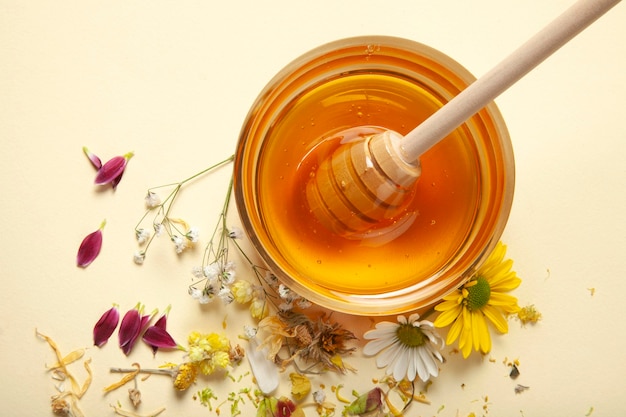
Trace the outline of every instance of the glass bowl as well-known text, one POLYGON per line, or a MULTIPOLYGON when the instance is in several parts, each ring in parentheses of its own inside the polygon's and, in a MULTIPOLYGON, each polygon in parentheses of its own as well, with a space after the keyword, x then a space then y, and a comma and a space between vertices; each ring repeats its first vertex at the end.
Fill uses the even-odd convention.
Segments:
POLYGON ((312 213, 306 197, 306 187, 320 163, 342 144, 383 129, 391 129, 404 135, 474 81, 474 77, 458 63, 441 52, 420 43, 395 37, 367 36, 338 40, 311 50, 287 65, 264 88, 250 109, 242 128, 235 156, 234 187, 236 202, 244 229, 261 258, 283 283, 310 301, 332 310, 358 315, 389 315, 428 308, 468 280, 489 254, 501 236, 511 209, 514 186, 514 159, 508 131, 495 103, 488 105, 421 157, 421 178, 413 188, 400 227, 382 228, 359 238, 342 236, 325 227, 312 213))

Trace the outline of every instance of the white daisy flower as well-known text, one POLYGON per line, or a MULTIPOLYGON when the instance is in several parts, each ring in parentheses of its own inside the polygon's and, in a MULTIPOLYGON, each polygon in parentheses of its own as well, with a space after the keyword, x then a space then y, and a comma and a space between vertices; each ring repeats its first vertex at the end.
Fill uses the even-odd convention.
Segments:
POLYGON ((392 374, 397 381, 405 380, 414 381, 416 376, 423 381, 427 381, 431 376, 436 377, 438 373, 438 362, 444 362, 439 350, 443 347, 443 339, 435 332, 433 324, 429 321, 418 321, 420 315, 412 314, 408 319, 404 316, 397 316, 398 323, 384 321, 376 324, 376 328, 365 333, 364 338, 370 340, 363 349, 364 354, 370 356, 377 355, 376 363, 379 368, 387 367, 386 374, 392 374))

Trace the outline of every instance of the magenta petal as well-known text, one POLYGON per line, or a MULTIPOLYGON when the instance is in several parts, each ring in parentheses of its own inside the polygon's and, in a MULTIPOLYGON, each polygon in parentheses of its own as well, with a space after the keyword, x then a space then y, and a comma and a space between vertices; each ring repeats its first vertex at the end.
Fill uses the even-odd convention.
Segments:
POLYGON ((102 164, 100 158, 91 152, 89 151, 87 147, 83 147, 83 151, 90 161, 94 167, 99 171, 102 166, 102 164))
POLYGON ((105 163, 99 170, 94 181, 96 185, 103 185, 111 183, 115 188, 119 182, 126 167, 128 161, 133 155, 132 151, 122 156, 116 156, 105 163))
POLYGON ((94 345, 100 347, 105 344, 113 333, 119 322, 119 311, 116 305, 102 315, 94 327, 93 334, 94 341, 94 345))
POLYGON ((158 348, 175 348, 178 346, 172 337, 165 329, 158 327, 155 325, 148 328, 145 332, 143 336, 144 341, 151 346, 158 348))
POLYGON ((103 239, 102 230, 107 221, 103 221, 99 229, 91 233, 84 238, 79 248, 76 260, 78 266, 85 267, 93 262, 99 254, 101 249, 103 239))
POLYGON ((121 174, 111 181, 111 185, 114 190, 118 187, 117 186, 121 180, 123 175, 123 171, 121 174))
POLYGON ((154 326, 157 327, 158 327, 164 330, 166 329, 167 319, 167 315, 165 314, 163 314, 157 321, 154 326))
POLYGON ((130 353, 141 329, 141 325, 142 319, 137 308, 133 308, 126 313, 123 318, 120 327, 118 335, 119 341, 119 345, 123 352, 127 355, 130 353))
POLYGON ((95 180, 95 184, 102 185, 110 183, 121 174, 122 174, 126 166, 127 161, 125 157, 120 156, 116 156, 110 160, 105 163, 100 169, 97 174, 95 180))

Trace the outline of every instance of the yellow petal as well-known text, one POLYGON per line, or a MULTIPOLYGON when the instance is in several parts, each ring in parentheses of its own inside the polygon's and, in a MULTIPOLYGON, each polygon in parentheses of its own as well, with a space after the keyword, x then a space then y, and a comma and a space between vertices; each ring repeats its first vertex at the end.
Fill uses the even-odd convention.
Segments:
POLYGON ((490 305, 499 308, 503 313, 508 314, 516 313, 519 309, 517 302, 517 298, 512 296, 508 294, 496 293, 492 293, 489 300, 488 305, 490 305))
POLYGON ((463 323, 459 339, 459 347, 464 357, 467 358, 471 352, 472 348, 472 324, 470 314, 467 309, 463 309, 463 313, 461 319, 463 323))
POLYGON ((475 311, 470 313, 471 320, 472 324, 472 333, 471 331, 472 339, 472 344, 475 350, 479 350, 481 345, 480 322, 484 320, 481 313, 479 311, 475 311))
POLYGON ((442 311, 434 321, 434 326, 439 327, 446 327, 457 319, 462 312, 463 306, 457 304, 450 309, 445 311, 442 311))
POLYGON ((510 291, 518 287, 521 283, 521 279, 517 276, 515 272, 512 271, 508 273, 501 276, 495 277, 490 280, 490 285, 492 290, 505 292, 510 291))
POLYGON ((485 315, 494 325, 499 332, 504 333, 508 333, 508 324, 500 312, 494 307, 487 305, 482 310, 485 315))
POLYGON ((461 317, 458 318, 458 319, 454 321, 448 332, 448 334, 446 340, 446 344, 450 345, 451 344, 458 338, 460 334, 463 327, 463 322, 461 317))
POLYGON ((474 333, 476 334, 480 345, 476 346, 476 350, 479 350, 483 353, 488 353, 491 349, 491 340, 486 321, 482 313, 476 313, 476 319, 474 329, 474 333))

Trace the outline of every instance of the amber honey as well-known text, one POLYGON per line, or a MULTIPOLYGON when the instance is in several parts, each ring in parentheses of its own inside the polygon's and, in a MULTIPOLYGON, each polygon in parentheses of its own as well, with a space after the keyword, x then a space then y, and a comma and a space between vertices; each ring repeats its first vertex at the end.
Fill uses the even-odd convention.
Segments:
POLYGON ((422 175, 411 191, 401 213, 359 236, 340 235, 328 229, 312 213, 306 195, 306 188, 320 164, 338 147, 387 128, 405 134, 439 108, 471 81, 471 76, 448 69, 453 61, 437 62, 426 47, 426 56, 394 46, 395 38, 378 38, 381 43, 357 42, 342 49, 336 46, 330 54, 313 53, 306 63, 298 62, 270 85, 251 112, 243 130, 237 156, 236 175, 236 195, 244 224, 254 244, 272 269, 290 285, 314 301, 331 308, 358 314, 381 314, 420 307, 433 302, 459 283, 480 261, 499 236, 509 210, 512 191, 512 156, 506 133, 496 109, 484 110, 421 157, 422 175))

